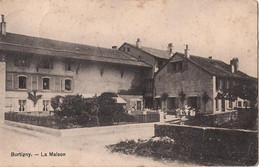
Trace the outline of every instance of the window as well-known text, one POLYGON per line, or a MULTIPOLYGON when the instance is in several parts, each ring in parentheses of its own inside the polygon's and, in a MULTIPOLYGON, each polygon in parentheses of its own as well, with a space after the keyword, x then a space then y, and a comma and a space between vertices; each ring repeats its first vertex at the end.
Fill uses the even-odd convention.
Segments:
POLYGON ((15 57, 14 64, 15 66, 22 67, 29 67, 29 62, 27 57, 25 56, 18 56, 20 57, 15 57))
POLYGON ((70 91, 71 89, 71 80, 70 79, 66 79, 65 82, 65 90, 70 91))
POLYGON ((172 97, 170 98, 168 98, 167 101, 167 108, 168 110, 172 110, 176 109, 176 98, 172 97))
POLYGON ((67 71, 71 71, 71 63, 72 65, 71 60, 67 59, 69 60, 66 60, 65 65, 65 70, 67 71))
POLYGON ((25 108, 26 100, 19 100, 18 103, 19 107, 19 111, 25 111, 25 108))
POLYGON ((46 58, 42 58, 41 62, 40 66, 41 64, 41 68, 48 69, 52 69, 53 67, 53 59, 45 57, 46 58))
POLYGON ((50 101, 48 100, 43 100, 43 111, 49 111, 49 107, 50 101))
POLYGON ((238 101, 238 107, 242 107, 242 102, 240 101, 238 101))
POLYGON ((219 103, 218 99, 215 100, 216 104, 216 111, 220 110, 219 109, 219 105, 218 101, 219 103))
POLYGON ((137 110, 139 110, 140 112, 141 108, 141 101, 137 101, 137 110))
POLYGON ((125 51, 125 49, 127 48, 123 47, 123 51, 125 51))
POLYGON ((223 111, 224 112, 226 107, 225 100, 223 99, 221 99, 221 111, 223 111))
POLYGON ((233 103, 230 99, 229 101, 229 108, 232 109, 233 107, 233 103))
POLYGON ((172 71, 175 72, 179 72, 183 70, 183 67, 182 62, 174 62, 176 63, 172 63, 172 71))
POLYGON ((48 78, 43 78, 43 90, 49 90, 50 88, 50 79, 48 78))
POLYGON ((19 89, 26 89, 26 77, 24 76, 19 76, 19 89))
POLYGON ((130 48, 127 48, 127 52, 130 52, 130 48))
POLYGON ((200 107, 199 100, 201 100, 197 97, 196 96, 192 97, 188 97, 187 101, 188 99, 188 106, 192 107, 190 108, 199 109, 200 107))

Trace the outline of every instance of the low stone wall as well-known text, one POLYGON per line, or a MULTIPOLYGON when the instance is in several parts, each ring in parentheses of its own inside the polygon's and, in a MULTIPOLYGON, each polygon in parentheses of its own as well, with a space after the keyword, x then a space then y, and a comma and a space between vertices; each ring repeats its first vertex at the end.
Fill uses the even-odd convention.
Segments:
POLYGON ((176 144, 180 145, 183 149, 192 150, 199 156, 201 155, 205 155, 210 158, 222 159, 227 160, 237 160, 245 162, 248 162, 248 164, 253 165, 257 162, 258 158, 258 132, 256 131, 235 129, 220 128, 208 127, 203 127, 183 125, 163 124, 155 124, 155 136, 167 136, 172 138, 175 140, 176 144))
POLYGON ((206 117, 204 119, 209 121, 206 122, 211 122, 214 124, 212 125, 219 126, 224 123, 226 123, 232 121, 236 121, 238 118, 238 111, 234 110, 235 111, 231 111, 219 113, 211 115, 204 116, 206 117))

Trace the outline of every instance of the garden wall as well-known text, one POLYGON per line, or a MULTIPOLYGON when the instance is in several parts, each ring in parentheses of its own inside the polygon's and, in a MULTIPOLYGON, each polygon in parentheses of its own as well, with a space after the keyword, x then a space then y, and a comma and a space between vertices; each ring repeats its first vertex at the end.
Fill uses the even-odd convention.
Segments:
POLYGON ((202 127, 183 125, 159 125, 155 124, 155 136, 167 136, 173 138, 178 145, 180 145, 184 149, 190 150, 186 152, 191 152, 196 153, 198 157, 203 155, 209 158, 229 160, 237 160, 245 162, 248 164, 253 165, 257 162, 258 158, 258 132, 256 131, 236 129, 219 128, 207 127, 202 127))
POLYGON ((236 121, 238 118, 238 111, 228 111, 230 112, 225 112, 209 115, 205 115, 204 118, 203 122, 206 124, 212 124, 212 122, 214 126, 219 126, 224 123, 226 123, 230 121, 236 121))

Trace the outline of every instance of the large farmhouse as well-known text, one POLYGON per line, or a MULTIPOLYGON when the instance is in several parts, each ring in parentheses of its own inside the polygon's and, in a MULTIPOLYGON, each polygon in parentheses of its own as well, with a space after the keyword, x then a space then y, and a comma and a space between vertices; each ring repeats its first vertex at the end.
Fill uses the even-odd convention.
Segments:
POLYGON ((213 59, 212 57, 207 58, 190 55, 188 49, 188 44, 185 50, 185 54, 176 52, 160 70, 155 75, 154 83, 155 87, 155 98, 158 107, 167 110, 174 110, 178 108, 181 108, 186 105, 196 109, 199 112, 205 114, 213 114, 237 108, 246 107, 248 104, 241 99, 235 101, 217 98, 218 93, 239 83, 243 83, 246 87, 252 86, 257 87, 257 80, 238 70, 238 58, 231 59, 230 64, 227 64, 222 61, 213 59))
POLYGON ((27 99, 28 96, 27 91, 38 90, 37 94, 43 95, 36 107, 40 111, 47 111, 51 109, 50 103, 50 99, 58 95, 81 94, 85 97, 89 97, 100 94, 104 92, 110 92, 119 93, 130 104, 127 106, 140 110, 143 108, 143 100, 142 91, 144 78, 151 77, 151 66, 122 51, 118 50, 65 42, 28 36, 10 33, 6 32, 6 23, 2 15, 0 42, 0 53, 1 57, 0 66, 0 108, 1 112, 8 111, 22 112, 23 111, 33 111, 33 102, 27 99))

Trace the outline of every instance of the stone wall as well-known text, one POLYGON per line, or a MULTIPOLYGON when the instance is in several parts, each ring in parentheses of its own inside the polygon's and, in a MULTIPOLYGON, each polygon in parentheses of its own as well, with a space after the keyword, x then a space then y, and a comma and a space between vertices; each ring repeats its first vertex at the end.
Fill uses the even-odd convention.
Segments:
POLYGON ((255 165, 257 161, 258 157, 258 132, 256 131, 245 130, 233 129, 220 128, 208 127, 202 127, 182 125, 155 125, 155 136, 167 136, 173 138, 176 144, 193 151, 193 153, 197 153, 198 156, 205 155, 210 158, 228 160, 238 160, 242 162, 246 162, 251 165, 255 165))

